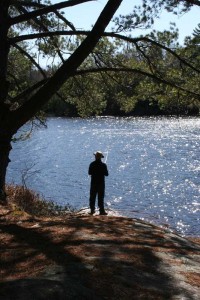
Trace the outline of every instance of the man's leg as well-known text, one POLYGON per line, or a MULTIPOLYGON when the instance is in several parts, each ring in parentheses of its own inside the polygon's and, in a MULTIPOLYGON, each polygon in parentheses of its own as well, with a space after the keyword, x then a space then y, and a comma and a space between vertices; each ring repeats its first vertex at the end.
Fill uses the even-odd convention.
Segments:
POLYGON ((95 187, 91 186, 90 191, 90 196, 89 203, 91 211, 91 213, 92 215, 95 211, 95 201, 97 192, 95 187))
POLYGON ((104 186, 100 186, 98 190, 98 204, 99 210, 101 215, 107 215, 106 211, 105 213, 104 204, 105 188, 104 186))

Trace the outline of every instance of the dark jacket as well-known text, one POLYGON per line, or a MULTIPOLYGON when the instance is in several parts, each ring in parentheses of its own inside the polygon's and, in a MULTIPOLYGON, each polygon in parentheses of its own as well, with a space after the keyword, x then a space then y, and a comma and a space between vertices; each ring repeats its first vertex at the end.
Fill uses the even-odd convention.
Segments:
POLYGON ((91 183, 92 185, 105 184, 105 176, 109 176, 108 175, 107 165, 100 160, 95 160, 90 164, 88 174, 91 175, 91 183))

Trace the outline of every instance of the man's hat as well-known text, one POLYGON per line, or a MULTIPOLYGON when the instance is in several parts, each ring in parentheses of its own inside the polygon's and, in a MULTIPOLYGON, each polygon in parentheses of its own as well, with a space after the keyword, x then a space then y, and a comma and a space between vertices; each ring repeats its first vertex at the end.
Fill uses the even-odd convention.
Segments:
POLYGON ((104 158, 104 156, 102 152, 100 151, 98 151, 94 153, 95 157, 100 158, 104 158))

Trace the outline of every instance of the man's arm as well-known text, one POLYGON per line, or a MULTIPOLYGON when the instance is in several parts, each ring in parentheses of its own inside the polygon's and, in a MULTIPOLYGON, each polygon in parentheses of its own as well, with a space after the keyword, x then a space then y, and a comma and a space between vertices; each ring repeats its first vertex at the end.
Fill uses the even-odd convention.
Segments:
POLYGON ((109 175, 106 163, 105 166, 105 171, 104 175, 107 176, 109 175))
POLYGON ((89 165, 88 174, 91 175, 92 175, 92 164, 89 165))

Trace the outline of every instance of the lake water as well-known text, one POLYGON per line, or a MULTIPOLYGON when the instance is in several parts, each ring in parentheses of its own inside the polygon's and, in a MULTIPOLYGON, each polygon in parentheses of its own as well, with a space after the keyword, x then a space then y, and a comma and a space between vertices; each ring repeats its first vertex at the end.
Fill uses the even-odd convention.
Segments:
POLYGON ((107 160, 109 175, 106 179, 106 188, 105 205, 108 210, 114 211, 121 215, 138 218, 161 225, 167 226, 183 235, 199 236, 200 224, 200 118, 116 118, 108 117, 86 119, 48 118, 47 123, 47 128, 40 128, 34 131, 30 139, 13 144, 13 149, 10 156, 11 160, 7 175, 7 182, 21 183, 22 174, 26 174, 26 183, 28 187, 39 192, 48 200, 52 200, 62 205, 69 204, 78 209, 88 206, 90 178, 87 173, 89 164, 94 158, 93 152, 99 150, 103 151, 107 160))

